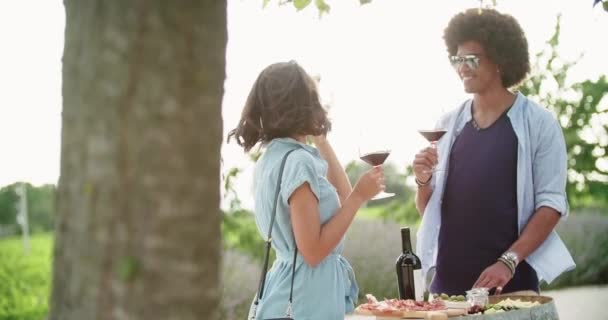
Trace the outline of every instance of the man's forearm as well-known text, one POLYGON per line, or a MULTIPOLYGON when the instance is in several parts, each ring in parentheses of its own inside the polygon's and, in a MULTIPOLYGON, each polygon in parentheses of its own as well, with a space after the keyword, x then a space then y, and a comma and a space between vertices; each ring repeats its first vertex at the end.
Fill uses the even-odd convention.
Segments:
POLYGON ((511 246, 510 251, 514 251, 518 256, 520 262, 524 260, 542 244, 556 226, 561 216, 559 212, 549 207, 540 207, 534 214, 515 243, 511 246))

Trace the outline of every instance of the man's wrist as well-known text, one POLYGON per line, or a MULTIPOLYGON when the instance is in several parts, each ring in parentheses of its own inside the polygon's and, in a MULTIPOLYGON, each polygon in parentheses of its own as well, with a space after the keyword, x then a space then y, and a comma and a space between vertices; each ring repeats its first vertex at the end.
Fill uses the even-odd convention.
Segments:
POLYGON ((512 262, 516 268, 519 263, 519 255, 515 252, 511 250, 509 250, 504 253, 503 253, 501 257, 502 257, 508 261, 512 262))
POLYGON ((515 267, 512 263, 512 262, 507 260, 503 257, 502 256, 497 259, 497 260, 508 268, 511 274, 511 276, 513 276, 515 272, 515 267))
POLYGON ((432 176, 430 176, 425 182, 421 181, 416 177, 415 178, 415 183, 416 183, 418 187, 422 187, 429 186, 432 178, 432 176))
POLYGON ((508 250, 500 256, 497 260, 509 268, 510 271, 512 276, 514 275, 518 264, 519 264, 519 259, 518 254, 511 250, 508 250))

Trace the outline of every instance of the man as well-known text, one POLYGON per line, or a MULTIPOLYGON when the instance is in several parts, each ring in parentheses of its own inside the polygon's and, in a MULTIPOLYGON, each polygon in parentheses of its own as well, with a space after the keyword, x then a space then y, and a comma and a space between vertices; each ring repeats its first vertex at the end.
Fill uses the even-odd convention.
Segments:
POLYGON ((413 165, 417 185, 416 206, 423 218, 418 234, 418 250, 425 274, 434 265, 436 270, 430 292, 461 295, 473 287, 485 287, 496 293, 527 291, 539 292, 539 280, 551 282, 560 274, 575 267, 572 257, 554 230, 559 220, 569 214, 565 191, 567 158, 565 143, 559 124, 550 112, 518 92, 512 93, 509 89, 523 80, 530 69, 527 41, 521 27, 513 17, 491 10, 470 9, 453 17, 443 35, 452 65, 462 81, 465 91, 474 97, 440 119, 437 126, 448 131, 435 147, 426 148, 416 155, 413 165), (437 163, 440 171, 432 171, 437 163))

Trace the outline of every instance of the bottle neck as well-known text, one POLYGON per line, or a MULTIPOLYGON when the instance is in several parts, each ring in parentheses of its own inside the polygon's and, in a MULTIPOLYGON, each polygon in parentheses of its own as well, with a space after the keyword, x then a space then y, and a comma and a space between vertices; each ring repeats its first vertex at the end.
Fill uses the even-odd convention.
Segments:
POLYGON ((410 232, 409 228, 403 228, 401 229, 402 247, 402 252, 405 253, 412 253, 412 250, 410 236, 410 232))

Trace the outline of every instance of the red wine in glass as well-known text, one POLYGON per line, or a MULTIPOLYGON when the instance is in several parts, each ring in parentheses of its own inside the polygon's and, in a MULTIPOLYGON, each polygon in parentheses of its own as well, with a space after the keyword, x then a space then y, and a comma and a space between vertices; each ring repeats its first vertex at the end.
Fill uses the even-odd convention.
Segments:
POLYGON ((377 152, 373 152, 365 154, 361 156, 360 155, 360 159, 372 166, 378 166, 383 164, 389 155, 391 151, 379 151, 377 152))
POLYGON ((425 137, 429 142, 433 143, 438 141, 447 131, 442 129, 438 129, 436 130, 419 130, 419 133, 425 137))
MULTIPOLYGON (((448 131, 444 129, 435 129, 433 130, 418 130, 418 131, 426 140, 430 142, 432 147, 436 149, 436 142, 443 137, 443 135, 448 131)), ((428 173, 436 172, 441 170, 436 168, 436 166, 434 166, 428 173)))
MULTIPOLYGON (((390 150, 386 150, 376 151, 365 153, 362 152, 361 147, 359 151, 360 155, 360 159, 372 166, 379 166, 383 164, 390 154, 390 150)), ((382 191, 369 200, 374 200, 386 198, 391 197, 395 195, 394 193, 389 193, 382 191)))

